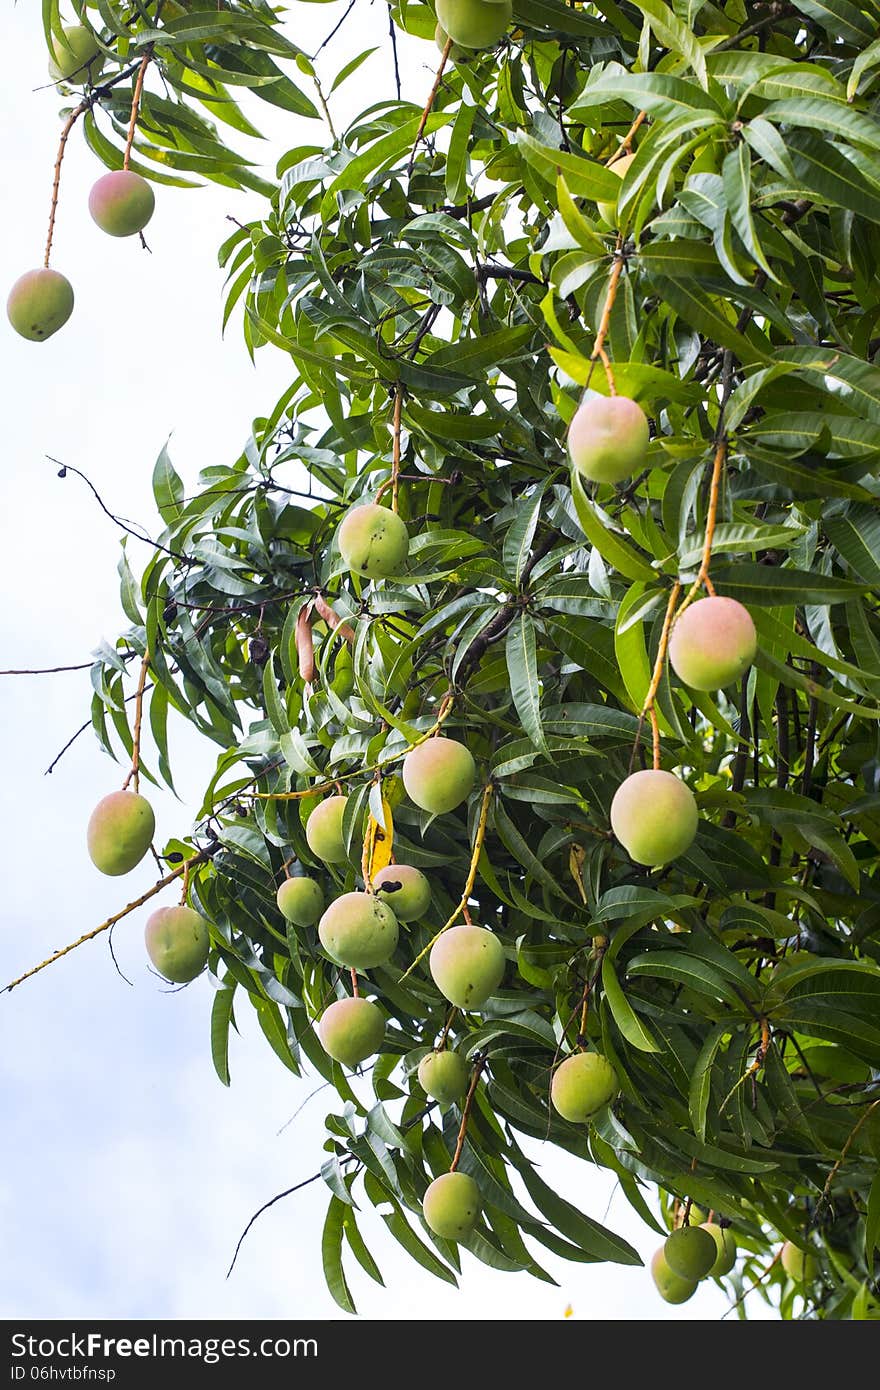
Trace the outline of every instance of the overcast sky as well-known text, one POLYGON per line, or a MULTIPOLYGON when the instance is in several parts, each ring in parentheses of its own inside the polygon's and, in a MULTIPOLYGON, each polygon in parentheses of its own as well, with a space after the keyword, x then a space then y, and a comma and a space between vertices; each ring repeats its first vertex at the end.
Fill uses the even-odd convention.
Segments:
MULTIPOLYGON (((232 1088, 217 1082, 209 1056, 210 983, 203 977, 183 993, 169 994, 146 968, 142 909, 119 925, 114 947, 131 987, 118 976, 102 937, 0 1000, 0 1099, 3 1139, 0 1167, 0 1317, 343 1317, 324 1288, 320 1267, 320 1230, 326 1203, 322 1184, 277 1205, 254 1227, 231 1280, 223 1277, 240 1231, 261 1202, 319 1168, 329 1091, 320 1092, 282 1129, 317 1082, 296 1079, 280 1065, 241 1004, 241 1038, 232 1038, 232 1088)), ((236 324, 220 339, 221 284, 215 249, 229 232, 226 216, 259 216, 260 198, 211 188, 196 193, 158 188, 148 256, 133 240, 108 239, 93 226, 86 207, 89 186, 101 171, 76 130, 65 162, 53 264, 73 281, 77 303, 70 323, 46 344, 30 344, 0 323, 4 417, 2 485, 2 668, 50 666, 84 661, 102 636, 111 641, 125 622, 118 603, 119 534, 77 478, 58 479, 47 454, 85 471, 111 509, 157 530, 149 482, 154 459, 168 436, 175 465, 191 486, 201 466, 232 462, 254 416, 271 408, 291 373, 285 357, 270 347, 250 366, 236 324)), ((83 834, 91 808, 125 776, 85 733, 47 778, 44 769, 90 711, 87 672, 0 679, 5 863, 0 968, 6 981, 97 924, 154 881, 147 860, 124 881, 102 877, 87 859, 83 834)), ((563 1319, 568 1304, 579 1319, 718 1318, 728 1304, 714 1286, 703 1287, 685 1308, 668 1309, 655 1293, 647 1270, 546 1261, 561 1287, 490 1271, 466 1254, 460 1293, 431 1278, 404 1257, 368 1210, 361 1225, 387 1281, 383 1291, 355 1267, 349 1280, 360 1311, 369 1318, 563 1319)), ((41 263, 61 104, 47 81, 38 6, 21 5, 0 14, 0 44, 6 57, 0 94, 8 203, 2 226, 4 283, 41 263)), ((319 70, 329 80, 351 55, 377 42, 382 47, 340 94, 333 111, 341 117, 393 90, 385 5, 359 0, 345 28, 322 55, 319 70)), ((603 1172, 556 1154, 540 1154, 544 1174, 596 1219, 605 1220, 649 1257, 659 1239, 642 1225, 603 1172)), ((215 753, 175 724, 171 747, 181 799, 149 789, 162 837, 187 831, 215 753)), ((289 146, 317 140, 316 127, 259 105, 256 122, 271 135, 267 165, 289 146)), ((311 52, 345 10, 339 4, 297 5, 289 33, 311 52)), ((402 45, 406 92, 421 102, 438 59, 433 46, 414 42, 402 45)), ((130 561, 139 566, 149 551, 132 539, 130 561)))

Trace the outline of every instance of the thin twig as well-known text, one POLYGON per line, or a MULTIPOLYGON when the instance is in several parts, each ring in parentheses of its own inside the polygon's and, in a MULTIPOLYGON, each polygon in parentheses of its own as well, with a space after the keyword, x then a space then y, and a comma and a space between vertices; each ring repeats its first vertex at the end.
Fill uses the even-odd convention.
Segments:
POLYGON ((880 1104, 880 1097, 868 1106, 851 1131, 838 1158, 832 1167, 814 1211, 811 1224, 816 1224, 822 1208, 828 1199, 833 1180, 843 1164, 851 1146, 861 1129, 874 1111, 880 1104))
MULTIPOLYGON (((321 1178, 322 1174, 320 1170, 318 1172, 273 1197, 256 1211, 247 1224, 239 1239, 230 1265, 225 1277, 229 1278, 233 1270, 243 1243, 251 1228, 259 1217, 276 1203, 304 1188, 321 1178)), ((341 1161, 346 1161, 344 1157, 341 1161)))
POLYGON ((74 466, 64 463, 48 453, 45 457, 60 470, 58 476, 63 478, 68 473, 72 473, 79 477, 89 488, 102 511, 112 522, 129 535, 187 565, 192 565, 197 563, 193 558, 172 549, 132 528, 120 517, 109 510, 95 487, 86 475, 74 466))
POLYGON ((148 901, 196 864, 207 861, 220 846, 213 845, 205 849, 201 850, 155 884, 137 899, 73 942, 55 952, 42 962, 0 989, 0 994, 11 992, 16 987, 80 946, 113 927, 117 922, 148 901))
POLYGON ((72 665, 67 665, 48 668, 24 669, 12 669, 0 670, 0 676, 14 676, 51 674, 88 669, 95 663, 91 661, 72 665))

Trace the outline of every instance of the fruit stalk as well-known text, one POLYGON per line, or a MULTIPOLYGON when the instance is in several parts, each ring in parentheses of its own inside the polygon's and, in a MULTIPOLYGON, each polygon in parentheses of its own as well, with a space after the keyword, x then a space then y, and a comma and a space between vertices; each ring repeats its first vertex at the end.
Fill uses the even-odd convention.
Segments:
POLYGON ((61 168, 69 135, 79 117, 89 109, 90 102, 82 101, 69 115, 62 129, 55 163, 46 246, 44 257, 44 268, 49 269, 60 186, 61 168))
POLYGON ((392 489, 392 510, 396 515, 399 510, 399 481, 401 450, 400 438, 401 434, 401 419, 403 396, 403 389, 401 384, 397 383, 395 391, 393 421, 392 489))
POLYGON ((660 752, 659 729, 655 708, 655 703, 664 668, 672 624, 681 587, 680 581, 676 581, 671 591, 658 647, 658 651, 648 691, 642 709, 634 749, 638 747, 642 727, 645 717, 650 716, 652 728, 653 758, 653 766, 656 771, 660 765, 660 752))
POLYGON ((449 1171, 453 1172, 457 1171, 466 1136, 469 1118, 477 1086, 482 1072, 487 1062, 485 1054, 480 1054, 475 1058, 473 1071, 467 1095, 462 1113, 462 1117, 455 1148, 449 1171))
POLYGON ((610 320, 617 293, 624 262, 622 251, 622 238, 618 235, 612 268, 609 277, 607 292, 591 357, 591 371, 597 360, 601 360, 606 376, 610 395, 616 395, 616 388, 612 367, 604 348, 604 343, 610 327, 610 320))
POLYGON ((632 140, 647 116, 647 110, 641 110, 636 116, 631 126, 621 142, 611 159, 607 161, 607 165, 613 164, 617 159, 626 154, 631 153, 632 147, 632 140))
POLYGON ((479 859, 481 854, 487 828, 489 807, 495 784, 490 780, 484 788, 478 823, 476 831, 468 875, 460 900, 451 916, 417 956, 401 977, 399 982, 403 981, 428 954, 435 943, 447 930, 453 927, 466 908, 476 877, 479 859))
POLYGON ((133 92, 130 118, 122 166, 125 171, 129 169, 131 153, 137 122, 146 72, 153 55, 152 46, 148 46, 138 70, 133 92))
POLYGON ((417 150, 423 134, 441 83, 444 71, 452 48, 453 40, 448 38, 442 53, 440 62, 433 85, 423 111, 412 148, 407 168, 407 177, 411 176, 417 150))
POLYGON ((141 667, 135 699, 132 760, 131 769, 123 784, 123 790, 127 790, 131 782, 134 790, 136 794, 139 789, 140 759, 140 748, 143 708, 143 699, 147 675, 150 664, 150 654, 148 649, 144 655, 141 667))
POLYGON ((703 586, 711 597, 715 597, 715 590, 709 575, 713 541, 716 524, 721 481, 727 454, 727 440, 723 435, 716 443, 707 512, 705 537, 700 568, 697 577, 678 611, 678 618, 694 600, 703 586))

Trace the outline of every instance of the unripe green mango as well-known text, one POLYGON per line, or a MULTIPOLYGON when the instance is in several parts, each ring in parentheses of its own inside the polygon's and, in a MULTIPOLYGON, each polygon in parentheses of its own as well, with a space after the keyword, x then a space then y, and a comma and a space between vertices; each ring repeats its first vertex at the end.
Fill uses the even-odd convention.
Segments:
POLYGON ((130 170, 115 170, 104 175, 96 181, 89 194, 89 211, 94 221, 104 232, 115 237, 126 237, 140 232, 149 222, 155 208, 155 197, 152 187, 144 178, 130 170))
POLYGON ((350 968, 366 970, 385 963, 391 958, 398 942, 398 923, 393 910, 372 894, 361 892, 349 892, 332 901, 321 917, 318 932, 322 946, 331 959, 350 968))
POLYGON ((681 779, 666 771, 647 769, 632 774, 620 785, 611 803, 610 818, 614 834, 635 862, 652 867, 662 866, 674 860, 689 847, 695 836, 699 818, 695 799, 690 789, 681 779))
POLYGON ((409 549, 409 538, 406 526, 399 516, 388 508, 372 503, 355 506, 347 514, 340 525, 337 534, 338 549, 348 569, 366 578, 385 578, 399 575, 404 569, 409 549))
POLYGON ((435 1234, 443 1238, 458 1241, 465 1239, 472 1231, 479 1217, 481 1209, 480 1193, 476 1182, 468 1175, 457 1172, 450 1172, 440 1176, 429 1185, 423 1201, 423 1213, 426 1223, 435 1234))
POLYGON ((138 794, 128 790, 119 790, 101 799, 92 813, 87 828, 87 848, 93 863, 104 875, 117 876, 130 872, 141 860, 147 852, 155 832, 155 817, 149 802, 138 794))
POLYGON ((815 1278, 819 1269, 818 1261, 813 1253, 805 1251, 790 1241, 786 1241, 782 1247, 781 1264, 787 1275, 795 1282, 801 1284, 810 1284, 815 1278))
POLYGON ((345 861, 348 857, 342 831, 343 818, 347 799, 344 795, 333 795, 320 802, 311 813, 306 824, 306 839, 310 849, 317 859, 325 863, 340 863, 345 861))
POLYGON ((436 13, 439 24, 455 43, 470 49, 482 49, 495 47, 508 29, 512 19, 512 0, 436 0, 436 13))
POLYGON ((664 1257, 671 1271, 684 1280, 699 1281, 708 1275, 719 1254, 713 1237, 703 1226, 690 1226, 678 1227, 667 1238, 663 1247, 664 1257))
POLYGON ((431 906, 431 889, 428 879, 416 868, 406 865, 393 864, 380 869, 373 877, 373 887, 381 901, 388 904, 399 921, 408 922, 424 916, 431 906))
POLYGON ((324 894, 320 885, 314 879, 304 876, 286 878, 279 887, 276 896, 277 906, 286 920, 300 927, 310 927, 316 923, 324 910, 324 894))
POLYGON ((496 990, 502 981, 506 962, 503 947, 496 935, 484 928, 472 926, 457 926, 447 930, 438 938, 431 950, 429 960, 430 971, 436 985, 449 1002, 464 1010, 478 1010, 496 990))
POLYGON ((326 1053, 335 1060, 351 1068, 358 1065, 381 1048, 385 1031, 385 1020, 377 1004, 359 997, 335 1001, 324 1011, 318 1027, 319 1039, 326 1053))
POLYGON ((439 1052, 431 1052, 421 1059, 418 1068, 418 1081, 427 1095, 445 1107, 463 1099, 468 1088, 469 1072, 467 1061, 458 1053, 451 1050, 444 1050, 439 1052))
POLYGON ((715 1222, 703 1221, 700 1225, 700 1229, 706 1230, 712 1237, 716 1243, 717 1256, 715 1262, 709 1272, 709 1277, 718 1278, 729 1274, 736 1262, 737 1256, 736 1241, 730 1228, 723 1228, 715 1222))
POLYGON ((403 760, 402 775, 405 788, 411 800, 423 810, 436 814, 444 814, 453 810, 467 798, 473 786, 476 772, 474 761, 469 749, 463 744, 450 738, 431 737, 411 750, 403 760))
POLYGON ((157 909, 148 919, 145 929, 145 941, 148 954, 157 971, 168 981, 179 984, 188 983, 201 973, 207 962, 210 945, 209 924, 200 914, 185 905, 157 909))
POLYGON ((660 1297, 670 1304, 682 1304, 688 1301, 696 1291, 698 1282, 683 1278, 671 1270, 665 1257, 664 1247, 660 1247, 653 1254, 650 1265, 652 1277, 660 1297))
POLYGON ((715 595, 691 604, 674 623, 669 642, 669 659, 676 673, 685 684, 696 690, 711 691, 723 688, 740 679, 754 661, 757 649, 757 635, 754 623, 747 609, 733 598, 715 595))
POLYGON ((11 288, 7 302, 7 314, 12 327, 23 337, 32 341, 43 341, 59 330, 69 319, 74 307, 74 293, 70 282, 59 272, 45 266, 27 272, 18 279, 11 288))
POLYGON ((615 1071, 606 1058, 597 1053, 582 1052, 569 1055, 554 1072, 551 1087, 551 1098, 553 1106, 564 1119, 574 1123, 582 1124, 614 1098, 619 1090, 615 1071))
MULTIPOLYGON (((476 57, 476 50, 466 48, 459 44, 453 43, 449 55, 449 60, 456 64, 471 61, 476 57)), ((445 51, 449 36, 438 22, 435 31, 435 42, 437 47, 441 52, 445 51)))
POLYGON ((569 455, 574 468, 587 480, 602 483, 618 483, 644 467, 650 436, 647 417, 636 401, 621 395, 610 396, 588 395, 582 400, 570 422, 567 439, 569 455))
POLYGON ((51 40, 52 57, 48 66, 49 75, 54 82, 67 81, 76 86, 84 85, 88 82, 96 82, 105 61, 93 32, 84 25, 62 25, 62 37, 53 33, 51 40))

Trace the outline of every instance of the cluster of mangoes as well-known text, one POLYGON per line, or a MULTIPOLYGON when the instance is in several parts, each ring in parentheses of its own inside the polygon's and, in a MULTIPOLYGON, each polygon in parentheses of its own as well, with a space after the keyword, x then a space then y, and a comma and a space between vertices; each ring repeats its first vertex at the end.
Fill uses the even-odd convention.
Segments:
MULTIPOLYGON (((729 1221, 708 1218, 698 1207, 691 1207, 688 1222, 673 1229, 662 1246, 656 1250, 651 1260, 651 1273, 657 1291, 665 1302, 676 1305, 688 1302, 703 1279, 724 1277, 733 1270, 738 1256, 737 1243, 729 1221)), ((797 1285, 809 1285, 819 1273, 819 1261, 813 1252, 786 1240, 777 1256, 786 1275, 797 1285)))
MULTIPOLYGON (((672 1230, 663 1245, 656 1250, 651 1261, 651 1272, 658 1293, 669 1304, 682 1304, 692 1297, 701 1281, 707 1278, 723 1277, 731 1272, 737 1260, 737 1245, 729 1224, 705 1219, 698 1224, 689 1221, 672 1230)), ((689 1215, 703 1215, 694 1209, 689 1215)))
MULTIPOLYGON (((87 848, 93 863, 103 873, 114 877, 128 874, 140 863, 150 848, 155 831, 155 815, 149 802, 138 793, 124 788, 102 798, 92 813, 87 828, 87 848)), ((195 979, 207 964, 210 942, 209 922, 185 904, 155 910, 146 922, 145 939, 147 953, 157 971, 169 982, 183 984, 195 979)))
MULTIPOLYGON (((757 650, 757 633, 749 611, 735 599, 714 594, 684 607, 672 626, 668 650, 670 664, 684 685, 701 692, 719 690, 740 679, 754 661, 757 650)), ((635 862, 651 867, 663 866, 686 851, 695 837, 698 821, 696 802, 688 786, 670 772, 656 769, 635 772, 620 785, 611 805, 612 830, 635 862)), ((582 478, 599 484, 618 483, 649 464, 650 433, 647 416, 636 401, 618 394, 607 396, 587 393, 568 425, 568 451, 573 468, 582 478)))
MULTIPOLYGON (((13 285, 7 301, 7 314, 12 327, 23 337, 32 341, 45 341, 61 328, 71 316, 74 305, 74 292, 68 278, 47 265, 24 273, 13 285)), ((119 169, 103 175, 91 188, 88 204, 92 218, 99 228, 112 237, 126 237, 141 232, 153 216, 155 201, 152 187, 142 176, 128 169, 119 169)), ((96 82, 103 65, 103 55, 94 34, 86 25, 63 26, 62 36, 52 35, 53 56, 48 69, 54 81, 79 85, 96 82)))

